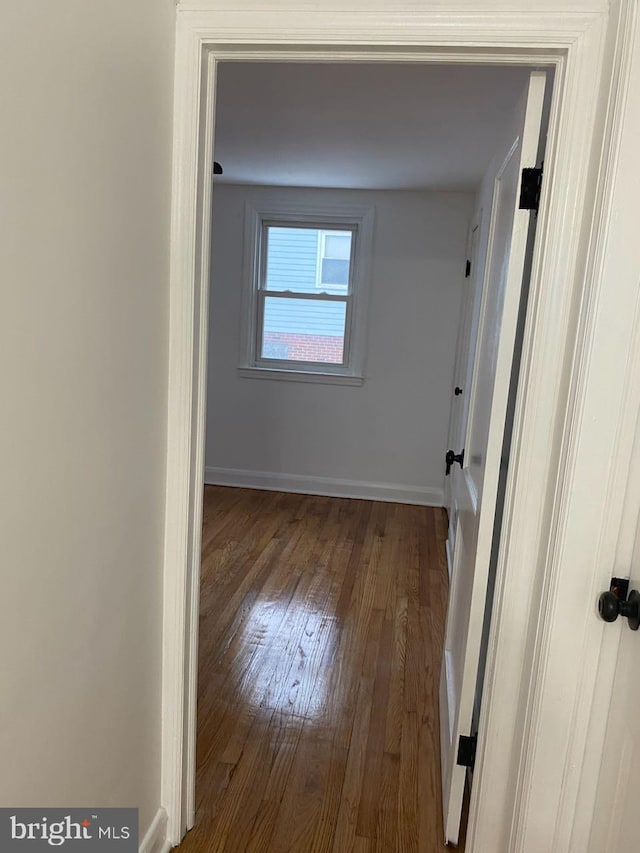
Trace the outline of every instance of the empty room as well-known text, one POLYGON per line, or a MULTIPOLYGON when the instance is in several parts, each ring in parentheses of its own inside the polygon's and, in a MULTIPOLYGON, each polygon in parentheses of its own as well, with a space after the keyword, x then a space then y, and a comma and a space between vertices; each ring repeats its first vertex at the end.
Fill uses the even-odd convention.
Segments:
POLYGON ((218 64, 213 151, 206 428, 199 610, 195 823, 181 847, 188 851, 438 851, 448 842, 465 846, 464 796, 472 784, 493 564, 504 485, 529 263, 533 242, 550 85, 544 74, 525 68, 418 63, 232 62, 218 64))

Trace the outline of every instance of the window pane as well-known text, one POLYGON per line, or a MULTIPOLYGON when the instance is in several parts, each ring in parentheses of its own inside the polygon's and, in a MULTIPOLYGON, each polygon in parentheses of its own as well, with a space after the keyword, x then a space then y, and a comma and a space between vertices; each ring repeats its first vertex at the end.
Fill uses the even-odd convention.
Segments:
POLYGON ((329 233, 325 237, 325 241, 324 258, 332 258, 345 260, 349 261, 351 250, 351 232, 346 232, 342 234, 329 233))
POLYGON ((265 297, 264 304, 264 318, 261 348, 261 358, 339 364, 343 363, 346 311, 346 302, 265 297))
POLYGON ((318 250, 320 231, 312 228, 268 226, 266 272, 264 288, 268 290, 303 292, 316 292, 318 250))
POLYGON ((324 258, 322 261, 321 284, 326 285, 347 287, 349 279, 349 261, 330 258, 324 258))

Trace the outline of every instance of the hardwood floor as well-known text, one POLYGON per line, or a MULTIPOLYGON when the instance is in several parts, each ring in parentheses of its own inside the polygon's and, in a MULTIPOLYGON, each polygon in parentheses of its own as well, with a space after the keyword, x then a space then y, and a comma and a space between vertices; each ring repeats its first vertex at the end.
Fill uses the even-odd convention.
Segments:
POLYGON ((180 851, 357 852, 443 850, 439 774, 438 684, 447 592, 447 575, 444 550, 445 520, 443 510, 394 504, 206 486, 203 526, 196 825, 182 844, 180 851))

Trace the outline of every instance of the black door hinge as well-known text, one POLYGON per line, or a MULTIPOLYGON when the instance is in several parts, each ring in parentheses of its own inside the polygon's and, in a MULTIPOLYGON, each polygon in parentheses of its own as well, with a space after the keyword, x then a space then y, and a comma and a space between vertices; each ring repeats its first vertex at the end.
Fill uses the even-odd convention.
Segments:
POLYGON ((520 183, 520 199, 519 206, 520 210, 533 210, 536 214, 540 205, 540 192, 542 188, 542 165, 539 168, 522 170, 522 180, 520 183))
POLYGON ((467 767, 473 770, 475 760, 477 741, 477 735, 471 736, 460 736, 459 740, 457 757, 456 761, 457 765, 467 767))
POLYGON ((462 468, 464 464, 464 447, 463 449, 458 455, 452 450, 448 450, 445 456, 445 465, 446 463, 445 475, 447 476, 450 474, 453 464, 457 462, 460 466, 462 468))
POLYGON ((519 204, 519 209, 529 210, 538 213, 540 199, 543 170, 542 166, 533 168, 523 168, 522 173, 519 204))
POLYGON ((469 277, 471 272, 471 261, 467 259, 465 269, 465 277, 469 277))

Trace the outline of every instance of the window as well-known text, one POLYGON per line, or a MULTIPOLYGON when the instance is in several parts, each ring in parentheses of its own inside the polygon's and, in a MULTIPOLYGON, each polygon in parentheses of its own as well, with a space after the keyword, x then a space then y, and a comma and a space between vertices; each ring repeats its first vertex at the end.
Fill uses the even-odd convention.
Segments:
POLYGON ((352 295, 350 284, 351 247, 357 238, 355 229, 351 227, 338 231, 328 231, 308 225, 283 225, 263 223, 260 252, 264 259, 257 291, 258 299, 258 361, 284 361, 304 363, 320 363, 345 366, 346 360, 347 318, 350 314, 352 295), (340 253, 346 257, 331 257, 327 252, 340 253))
POLYGON ((365 289, 371 226, 371 212, 362 210, 344 211, 330 218, 322 211, 276 209, 272 206, 260 212, 249 207, 247 245, 251 254, 247 259, 247 292, 243 308, 244 319, 243 352, 241 367, 243 375, 342 382, 359 385, 362 380, 364 331, 366 300, 365 289))

